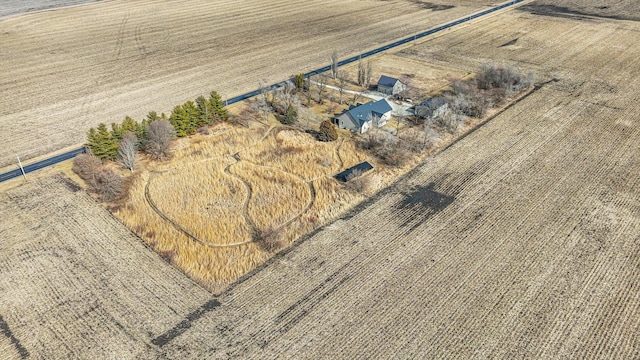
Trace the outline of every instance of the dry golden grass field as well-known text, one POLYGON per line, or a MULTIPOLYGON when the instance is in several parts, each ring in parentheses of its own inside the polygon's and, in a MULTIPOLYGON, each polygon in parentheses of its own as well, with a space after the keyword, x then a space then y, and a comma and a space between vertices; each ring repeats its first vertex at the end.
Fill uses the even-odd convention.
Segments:
MULTIPOLYGON (((141 358, 145 359, 264 358, 573 358, 640 359, 640 67, 640 22, 615 19, 613 15, 637 16, 637 5, 619 1, 599 11, 597 1, 564 1, 555 2, 568 10, 543 16, 537 2, 456 29, 393 55, 465 73, 490 60, 537 72, 539 86, 534 92, 433 157, 338 220, 306 236, 214 297, 167 264, 121 223, 65 178, 55 177, 14 186, 0 193, 0 353, 7 358, 141 358)), ((288 132, 268 133, 259 127, 237 142, 223 127, 211 135, 226 141, 201 141, 193 147, 179 146, 175 158, 188 158, 184 173, 206 171, 226 184, 207 199, 197 185, 177 194, 168 194, 161 179, 183 184, 189 180, 171 163, 137 179, 131 204, 120 209, 151 218, 158 213, 133 206, 146 203, 144 186, 158 207, 180 201, 203 213, 185 221, 203 222, 204 212, 238 203, 251 176, 279 178, 296 195, 290 206, 297 211, 306 200, 303 183, 323 174, 322 168, 299 169, 293 162, 276 161, 253 142, 269 150, 293 140, 297 145, 306 143, 288 132), (219 153, 219 160, 205 159, 219 153)), ((232 247, 219 257, 230 264, 251 254, 250 248, 232 247)), ((191 241, 169 224, 163 231, 175 234, 177 244, 191 241)), ((152 245, 170 259, 173 250, 167 242, 152 245)), ((202 253, 186 247, 181 250, 196 259, 202 253)), ((248 230, 239 226, 228 231, 243 235, 248 230)), ((266 204, 248 202, 248 212, 266 204)), ((406 4, 401 2, 380 2, 380 6, 406 4)), ((202 269, 211 265, 202 257, 202 269)))
MULTIPOLYGON (((194 0, 190 1, 114 0, 99 3, 0 19, 0 94, 0 167, 15 163, 15 153, 27 159, 84 141, 88 128, 102 122, 119 122, 127 115, 139 119, 150 111, 169 112, 173 106, 214 90, 228 97, 257 88, 259 81, 280 81, 295 73, 327 64, 334 49, 344 56, 355 54, 484 8, 486 4, 478 1, 458 0, 455 7, 437 11, 416 1, 341 0, 317 1, 295 0, 224 1, 194 0)), ((433 0, 433 4, 449 4, 443 0, 433 0)))
MULTIPOLYGON (((208 135, 197 135, 193 138, 180 140, 172 160, 164 163, 148 163, 138 171, 129 198, 114 211, 119 218, 154 249, 207 289, 218 292, 271 257, 273 250, 255 242, 267 238, 279 248, 290 244, 301 236, 332 220, 365 198, 362 194, 346 189, 331 177, 335 174, 364 160, 367 155, 356 149, 353 140, 347 137, 328 143, 319 142, 309 134, 298 130, 255 123, 250 129, 222 124, 213 127, 208 135)), ((381 188, 384 182, 379 182, 370 192, 381 188)))

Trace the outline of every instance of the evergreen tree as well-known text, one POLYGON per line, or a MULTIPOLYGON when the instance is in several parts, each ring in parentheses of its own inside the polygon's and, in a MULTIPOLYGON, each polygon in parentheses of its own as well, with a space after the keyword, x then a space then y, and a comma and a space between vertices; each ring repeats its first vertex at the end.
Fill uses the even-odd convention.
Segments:
POLYGON ((141 128, 140 124, 129 116, 126 116, 121 126, 121 127, 123 134, 127 132, 130 132, 134 134, 139 137, 140 136, 141 128))
POLYGON ((183 137, 189 135, 189 121, 188 116, 182 105, 178 105, 174 107, 174 108, 169 118, 169 122, 173 125, 177 137, 183 137))
MULTIPOLYGON (((155 111, 150 111, 147 116, 146 118, 148 121, 148 123, 159 120, 161 119, 155 111)), ((166 115, 165 117, 163 112, 163 118, 166 118, 166 115)))
POLYGON ((113 160, 117 158, 118 140, 114 138, 104 123, 100 123, 97 129, 91 128, 88 134, 87 143, 87 147, 89 147, 92 153, 100 159, 108 159, 113 160))
POLYGON ((87 141, 86 146, 90 151, 93 154, 98 147, 98 143, 99 143, 96 129, 92 127, 87 134, 87 141))
POLYGON ((305 86, 305 78, 304 73, 299 73, 294 76, 294 83, 296 88, 300 90, 304 90, 305 86))
POLYGON ((211 111, 211 107, 209 103, 205 98, 205 97, 201 95, 196 99, 196 103, 198 112, 198 128, 204 126, 211 124, 211 117, 210 115, 211 111))
POLYGON ((117 140, 118 141, 123 138, 122 137, 124 132, 121 125, 117 123, 111 123, 111 136, 117 140))
POLYGON ((284 118, 285 119, 284 123, 290 125, 295 123, 298 119, 298 113, 296 107, 292 104, 290 103, 287 108, 284 118))
POLYGON ((212 116, 212 120, 217 121, 227 121, 229 117, 227 111, 224 106, 224 102, 221 96, 215 91, 210 92, 209 106, 210 104, 210 111, 212 116))
POLYGON ((318 139, 321 141, 327 142, 334 141, 338 138, 338 135, 334 125, 328 120, 324 120, 321 124, 319 130, 318 139))
POLYGON ((198 123, 198 110, 196 105, 192 101, 188 101, 183 105, 179 105, 175 107, 168 119, 175 129, 176 136, 181 137, 187 136, 195 133, 198 123))
POLYGON ((199 126, 199 115, 198 108, 193 101, 187 101, 183 106, 187 116, 188 120, 188 130, 187 134, 190 135, 195 133, 199 126))

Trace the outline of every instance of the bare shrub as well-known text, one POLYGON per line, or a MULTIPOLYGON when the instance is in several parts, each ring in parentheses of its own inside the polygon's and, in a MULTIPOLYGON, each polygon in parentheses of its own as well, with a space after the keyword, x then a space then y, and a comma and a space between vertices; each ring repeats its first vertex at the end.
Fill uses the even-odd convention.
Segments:
POLYGON ((260 249, 267 252, 274 253, 282 249, 287 246, 287 241, 282 235, 282 233, 279 229, 269 228, 260 232, 257 238, 256 243, 260 249))
MULTIPOLYGON (((404 165, 408 159, 410 151, 406 146, 386 146, 379 150, 376 155, 379 159, 386 165, 394 167, 398 167, 404 165)), ((400 144, 405 145, 405 142, 397 142, 400 144)))
POLYGON ((103 166, 95 175, 95 182, 93 185, 93 189, 100 197, 102 201, 112 201, 122 199, 127 192, 128 188, 128 181, 122 176, 111 169, 103 166))
POLYGON ((378 149, 384 144, 385 138, 378 133, 373 132, 369 132, 359 137, 356 144, 358 148, 369 151, 378 149))
POLYGON ((173 263, 175 258, 177 255, 176 251, 172 250, 161 250, 160 252, 159 250, 159 255, 166 261, 169 263, 173 263))
POLYGON ((439 144, 441 140, 440 135, 436 130, 431 127, 427 126, 425 126, 424 133, 424 138, 423 149, 427 150, 432 148, 438 145, 439 144))
POLYGON ((507 96, 510 96, 523 90, 533 84, 533 74, 523 75, 511 66, 501 66, 490 62, 482 65, 480 70, 477 75, 478 87, 482 89, 487 90, 494 88, 501 88, 505 90, 507 96))
POLYGON ((459 131, 461 127, 463 127, 465 123, 465 118, 462 114, 455 112, 448 112, 443 115, 437 118, 436 119, 435 124, 451 134, 453 134, 459 131))
POLYGON ((80 154, 74 158, 72 167, 72 171, 74 172, 81 178, 90 185, 94 183, 95 179, 95 174, 99 169, 101 165, 101 160, 95 156, 91 154, 80 154))
POLYGON ((145 152, 152 158, 156 160, 163 160, 170 157, 171 145, 176 136, 175 130, 168 120, 158 120, 160 121, 155 121, 150 124, 145 145, 145 152))
POLYGON ((363 177, 364 171, 360 170, 361 169, 357 169, 352 172, 346 177, 346 181, 344 186, 349 190, 356 193, 363 193, 367 191, 369 187, 370 183, 369 178, 363 177))

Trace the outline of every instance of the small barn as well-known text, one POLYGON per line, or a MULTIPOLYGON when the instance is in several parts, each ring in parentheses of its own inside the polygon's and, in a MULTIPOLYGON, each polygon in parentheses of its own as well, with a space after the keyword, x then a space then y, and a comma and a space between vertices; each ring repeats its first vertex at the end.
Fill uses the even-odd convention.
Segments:
POLYGON ((401 93, 406 90, 407 85, 402 82, 398 79, 382 75, 378 81, 377 86, 377 91, 389 95, 397 95, 401 93))
POLYGON ((358 172, 363 173, 373 169, 373 166, 368 162, 366 161, 351 167, 340 173, 335 176, 336 179, 342 182, 346 182, 352 179, 353 177, 354 172, 358 172))
POLYGON ((415 106, 415 114, 420 117, 426 119, 433 119, 437 117, 441 116, 445 114, 448 108, 447 103, 444 98, 440 97, 434 97, 426 100, 415 106))
POLYGON ((372 126, 382 127, 387 123, 391 115, 393 109, 386 99, 382 99, 374 102, 370 102, 363 104, 353 105, 342 113, 334 117, 333 123, 341 128, 348 129, 361 133, 365 133, 372 126))

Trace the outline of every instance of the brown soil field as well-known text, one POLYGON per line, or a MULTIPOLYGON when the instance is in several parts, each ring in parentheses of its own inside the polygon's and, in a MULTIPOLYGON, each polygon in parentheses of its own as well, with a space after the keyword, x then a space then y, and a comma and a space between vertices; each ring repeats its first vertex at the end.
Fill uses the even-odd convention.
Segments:
POLYGON ((127 358, 138 352, 155 351, 148 345, 153 335, 165 331, 209 300, 210 295, 164 261, 152 250, 148 248, 129 230, 73 183, 64 177, 54 176, 39 180, 34 180, 0 193, 0 309, 0 358, 104 358, 107 353, 110 358, 127 358))
MULTIPOLYGON (((341 0, 319 1, 295 0, 225 1, 221 0, 167 1, 144 0, 138 1, 115 0, 106 2, 10 17, 0 21, 0 64, 3 74, 0 85, 0 142, 0 167, 15 163, 15 152, 25 160, 71 145, 83 143, 88 128, 102 122, 120 122, 126 114, 140 120, 150 110, 169 112, 175 105, 215 90, 228 97, 256 88, 261 80, 268 82, 280 81, 295 73, 327 64, 334 49, 344 56, 357 53, 482 9, 486 5, 476 1, 455 1, 454 7, 435 8, 416 1, 341 0)), ((449 5, 445 0, 433 0, 433 4, 449 5)))
POLYGON ((314 234, 220 296, 221 307, 201 318, 181 337, 162 337, 161 347, 168 357, 286 358, 300 356, 306 358, 636 358, 640 356, 640 157, 640 117, 638 113, 640 24, 620 21, 580 21, 512 12, 404 51, 400 54, 470 70, 480 61, 491 59, 517 64, 540 72, 540 81, 556 78, 452 146, 422 164, 415 171, 349 215, 314 234), (498 47, 517 37, 517 48, 498 47), (225 329, 212 334, 211 329, 225 329))
MULTIPOLYGON (((60 358, 287 358, 583 358, 640 359, 640 70, 640 23, 606 18, 579 19, 511 11, 463 27, 394 55, 469 72, 485 61, 497 61, 537 72, 539 87, 531 94, 426 161, 410 173, 335 222, 313 232, 238 281, 216 298, 189 282, 81 191, 61 178, 23 184, 0 193, 0 238, 10 238, 0 245, 0 350, 7 349, 7 357, 60 358)), ((247 159, 261 153, 246 151, 247 159)), ((229 260, 244 254, 230 253, 229 260)))

